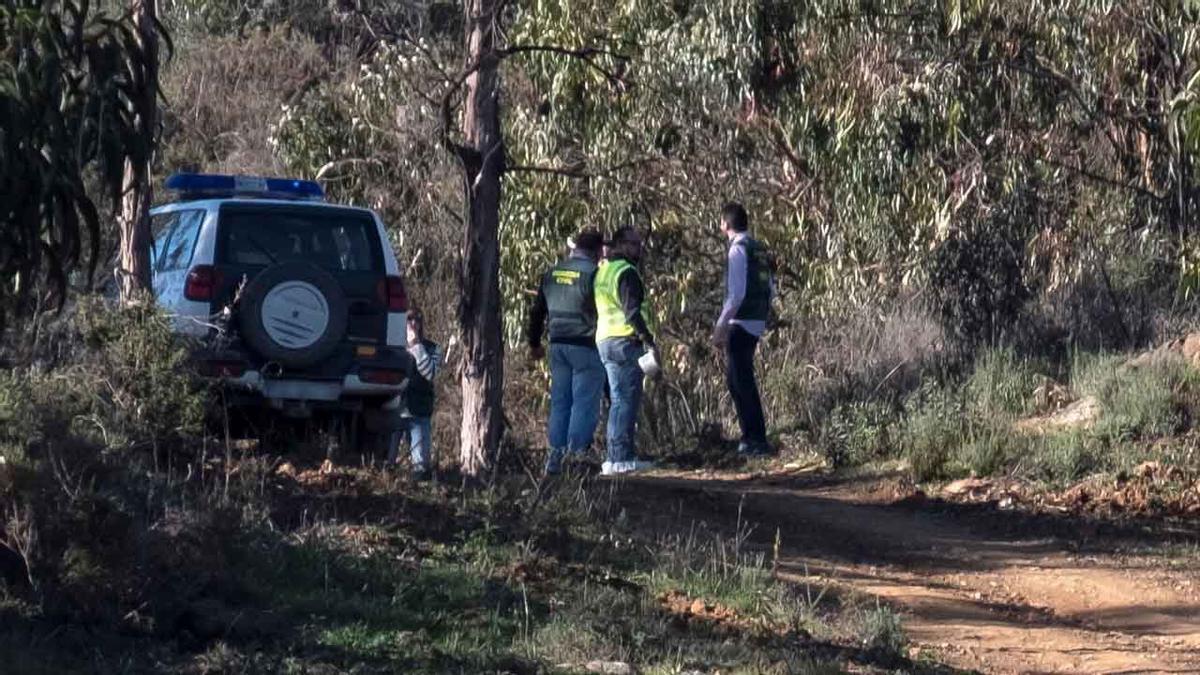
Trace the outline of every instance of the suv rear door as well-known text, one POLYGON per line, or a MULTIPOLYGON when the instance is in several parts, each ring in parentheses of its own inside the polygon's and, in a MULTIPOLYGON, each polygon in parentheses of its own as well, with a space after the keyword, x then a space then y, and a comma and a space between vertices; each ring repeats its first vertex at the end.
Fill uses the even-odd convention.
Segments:
POLYGON ((304 261, 320 267, 331 274, 341 286, 349 304, 348 341, 380 344, 385 341, 387 328, 387 307, 380 291, 386 275, 383 251, 374 218, 369 211, 351 208, 304 204, 253 203, 227 202, 220 206, 214 257, 217 282, 214 306, 221 307, 232 299, 243 278, 250 279, 268 267, 287 262, 304 261))

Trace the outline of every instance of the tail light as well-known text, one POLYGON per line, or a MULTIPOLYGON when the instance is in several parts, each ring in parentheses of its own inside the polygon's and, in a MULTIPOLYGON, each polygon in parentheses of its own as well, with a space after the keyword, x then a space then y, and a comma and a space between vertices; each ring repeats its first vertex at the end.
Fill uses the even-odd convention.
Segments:
POLYGON ((235 360, 208 360, 198 363, 198 369, 201 376, 210 377, 235 378, 242 376, 248 368, 244 362, 235 360))
POLYGON ((408 301, 402 277, 392 275, 386 277, 379 282, 378 289, 378 293, 381 301, 386 305, 389 312, 406 312, 408 308, 408 301))
POLYGON ((388 369, 364 369, 360 371, 359 377, 364 382, 372 384, 398 386, 402 384, 406 376, 406 372, 402 370, 388 369))
POLYGON ((212 301, 220 281, 220 276, 217 270, 211 265, 197 265, 190 270, 186 278, 184 290, 184 298, 193 301, 212 301))

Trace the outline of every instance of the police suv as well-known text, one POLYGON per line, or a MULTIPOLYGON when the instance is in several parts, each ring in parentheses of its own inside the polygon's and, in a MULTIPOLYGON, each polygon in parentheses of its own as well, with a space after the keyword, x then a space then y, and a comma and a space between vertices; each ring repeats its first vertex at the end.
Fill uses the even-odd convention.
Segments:
POLYGON ((370 210, 327 204, 319 184, 310 181, 197 174, 176 174, 165 183, 177 200, 151 210, 153 288, 158 304, 173 316, 177 332, 197 339, 195 362, 201 374, 227 385, 233 405, 272 408, 293 417, 309 417, 316 411, 384 416, 399 403, 412 361, 406 349, 407 297, 396 259, 379 216, 370 210))

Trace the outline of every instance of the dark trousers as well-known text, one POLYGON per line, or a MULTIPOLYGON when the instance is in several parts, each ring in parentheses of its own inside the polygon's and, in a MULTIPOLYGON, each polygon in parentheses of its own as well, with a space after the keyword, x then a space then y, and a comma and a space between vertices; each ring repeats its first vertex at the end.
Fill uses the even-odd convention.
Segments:
POLYGON ((752 443, 757 442, 766 442, 766 431, 764 414, 754 372, 754 355, 759 339, 740 326, 733 325, 726 349, 727 384, 737 413, 743 441, 752 443))

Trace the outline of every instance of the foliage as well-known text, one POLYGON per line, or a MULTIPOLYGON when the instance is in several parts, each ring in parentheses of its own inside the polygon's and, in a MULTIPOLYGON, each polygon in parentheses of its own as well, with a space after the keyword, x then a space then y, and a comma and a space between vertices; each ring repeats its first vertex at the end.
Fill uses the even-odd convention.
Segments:
POLYGON ((868 649, 877 650, 890 655, 900 655, 907 643, 907 638, 901 624, 900 616, 893 610, 877 602, 875 607, 865 612, 862 621, 862 639, 864 644, 868 649))
MULTIPOLYGON (((778 314, 783 327, 762 346, 767 362, 792 364, 762 374, 777 427, 820 432, 847 426, 853 402, 875 390, 897 404, 929 365, 897 349, 897 360, 829 363, 816 336, 856 330, 866 343, 905 341, 905 336, 860 327, 848 317, 932 313, 942 324, 924 351, 969 359, 979 347, 1007 345, 1060 359, 1073 346, 1129 347, 1157 339, 1194 277, 1190 240, 1181 224, 1195 208, 1197 182, 1186 128, 1197 116, 1196 6, 1190 4, 1065 2, 950 3, 935 10, 910 0, 818 3, 730 0, 700 3, 618 3, 554 0, 514 4, 506 18, 503 109, 507 149, 500 264, 507 341, 518 345, 534 283, 576 229, 636 223, 649 229, 645 275, 677 381, 649 397, 656 440, 692 437, 728 415, 704 341, 721 299, 724 245, 714 227, 721 202, 738 198, 750 207, 752 228, 782 260, 778 314), (833 427, 824 420, 841 407, 833 427)), ((379 10, 364 25, 391 25, 395 38, 355 52, 355 65, 288 100, 272 132, 277 155, 292 172, 325 178, 335 197, 382 209, 412 273, 412 287, 425 305, 452 307, 462 226, 460 178, 438 146, 440 99, 459 68, 458 35, 379 10)), ((320 37, 342 60, 355 39, 320 37)))
POLYGON ((914 477, 921 481, 947 477, 951 459, 969 436, 971 424, 965 399, 960 392, 951 387, 941 387, 930 384, 913 394, 906 404, 907 417, 903 434, 903 447, 914 477))
POLYGON ((129 16, 114 14, 102 4, 61 0, 46 2, 8 0, 0 5, 0 163, 0 324, 6 311, 24 313, 53 303, 61 306, 67 294, 68 277, 81 260, 85 262, 84 285, 90 284, 110 236, 96 204, 102 196, 112 206, 118 205, 126 159, 143 160, 153 152, 139 132, 134 104, 146 86, 140 64, 145 59, 129 16))
POLYGON ((1097 397, 1103 409, 1103 414, 1095 430, 1100 437, 1118 441, 1160 438, 1180 432, 1196 422, 1196 394, 1200 379, 1191 365, 1179 358, 1168 355, 1137 365, 1128 364, 1121 356, 1077 357, 1073 373, 1073 384, 1080 394, 1097 397))
POLYGON ((196 384, 187 365, 188 349, 171 333, 171 319, 145 304, 117 308, 99 298, 82 298, 62 321, 62 329, 53 339, 74 345, 69 361, 47 370, 19 369, 6 374, 0 394, 0 419, 8 418, 16 422, 0 430, 0 444, 42 460, 81 444, 102 451, 138 451, 154 458, 161 451, 165 456, 189 443, 200 432, 204 418, 207 392, 196 384))
POLYGON ((1023 416, 1034 412, 1034 396, 1036 388, 1045 381, 1045 377, 1037 371, 1037 364, 1033 359, 1020 356, 1012 348, 997 348, 984 351, 977 356, 972 374, 965 384, 966 394, 972 402, 972 407, 975 412, 985 417, 1003 419, 1023 416))
POLYGON ((831 465, 836 468, 848 465, 859 465, 885 457, 892 452, 898 424, 896 412, 890 404, 880 401, 855 401, 841 404, 830 413, 819 443, 831 465))

